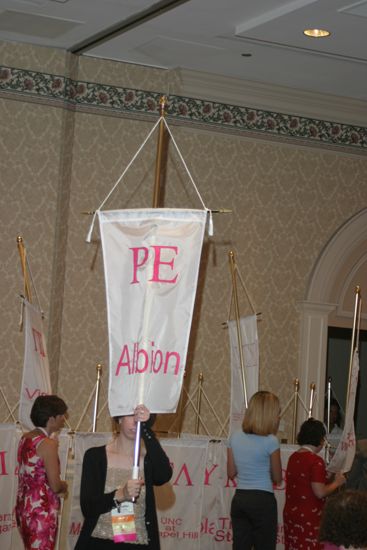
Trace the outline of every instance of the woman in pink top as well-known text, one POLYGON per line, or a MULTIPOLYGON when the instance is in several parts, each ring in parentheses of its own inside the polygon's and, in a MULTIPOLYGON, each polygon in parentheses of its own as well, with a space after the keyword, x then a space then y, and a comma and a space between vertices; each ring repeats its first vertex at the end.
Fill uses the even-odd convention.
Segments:
POLYGON ((53 395, 39 396, 35 401, 30 414, 35 429, 23 435, 20 441, 18 449, 18 488, 16 506, 15 510, 18 527, 26 550, 40 549, 45 550, 53 550, 56 542, 58 524, 59 496, 67 496, 67 482, 60 479, 60 468, 57 441, 50 438, 51 434, 60 430, 64 425, 67 407, 64 401, 58 397, 53 395))

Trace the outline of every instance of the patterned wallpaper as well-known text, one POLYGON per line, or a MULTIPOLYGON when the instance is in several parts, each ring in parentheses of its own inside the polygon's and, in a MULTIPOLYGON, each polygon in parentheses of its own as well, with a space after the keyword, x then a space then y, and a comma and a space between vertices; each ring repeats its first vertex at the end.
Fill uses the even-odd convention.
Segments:
MULTIPOLYGON (((104 281, 98 231, 89 246, 85 241, 91 218, 83 213, 97 208, 142 143, 157 118, 157 103, 168 82, 165 72, 98 60, 83 59, 77 64, 74 58, 52 51, 49 58, 37 48, 29 48, 28 57, 19 45, 1 45, 0 112, 3 130, 0 134, 1 197, 3 228, 1 247, 2 347, 1 386, 12 406, 18 399, 22 367, 23 339, 18 330, 19 293, 23 290, 15 236, 23 234, 42 306, 47 315, 49 352, 54 389, 69 402, 71 426, 75 427, 93 392, 97 363, 108 364, 104 281)), ((297 303, 303 300, 308 278, 318 255, 332 234, 367 203, 366 129, 187 98, 170 96, 168 121, 176 141, 208 208, 231 208, 232 214, 215 214, 213 237, 207 237, 204 247, 185 384, 189 393, 195 389, 199 373, 203 373, 205 393, 223 422, 229 412, 229 367, 228 334, 222 323, 227 319, 231 286, 227 251, 235 250, 240 272, 261 319, 259 326, 261 373, 261 387, 276 391, 285 405, 293 390, 292 382, 297 370, 299 327, 297 303)), ((151 205, 155 164, 156 138, 150 140, 106 207, 135 207, 151 205)), ((199 203, 171 142, 168 148, 164 184, 165 206, 198 207, 199 203)), ((201 413, 215 436, 216 422, 204 399, 201 413)), ((188 407, 184 421, 184 430, 193 432, 196 418, 188 407)), ((241 314, 251 313, 246 296, 240 292, 241 314)), ((103 371, 101 405, 106 401, 107 369, 103 371)), ((174 419, 163 417, 158 425, 167 430, 174 419)), ((106 410, 98 427, 108 429, 106 410)), ((81 429, 89 428, 89 419, 81 422, 81 429)), ((0 401, 0 413, 4 417, 4 404, 0 401)), ((86 416, 91 419, 91 405, 86 416)))

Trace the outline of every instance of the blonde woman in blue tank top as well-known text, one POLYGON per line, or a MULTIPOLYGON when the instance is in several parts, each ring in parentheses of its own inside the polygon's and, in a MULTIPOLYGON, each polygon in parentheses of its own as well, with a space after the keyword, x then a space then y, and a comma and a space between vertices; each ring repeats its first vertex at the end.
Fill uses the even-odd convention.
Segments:
POLYGON ((231 516, 233 532, 233 550, 275 550, 277 534, 277 506, 273 488, 273 483, 277 484, 281 482, 282 474, 279 443, 276 435, 279 426, 280 408, 278 397, 267 391, 259 391, 252 396, 245 414, 242 426, 242 431, 236 432, 230 437, 228 450, 227 471, 229 478, 237 478, 237 488, 231 504, 231 516))

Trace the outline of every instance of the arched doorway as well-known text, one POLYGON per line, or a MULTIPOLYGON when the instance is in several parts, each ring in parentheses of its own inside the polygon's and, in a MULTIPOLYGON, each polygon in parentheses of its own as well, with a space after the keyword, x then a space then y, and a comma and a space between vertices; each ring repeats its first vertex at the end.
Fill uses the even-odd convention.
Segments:
MULTIPOLYGON (((315 264, 306 289, 304 301, 298 304, 300 315, 300 346, 298 376, 300 380, 300 394, 306 404, 311 383, 315 383, 317 392, 314 413, 317 418, 322 418, 323 414, 326 368, 328 329, 329 325, 351 328, 353 321, 355 286, 360 284, 363 296, 367 297, 367 208, 364 208, 339 228, 326 245, 315 264)), ((366 315, 362 313, 362 328, 367 328, 366 315)))

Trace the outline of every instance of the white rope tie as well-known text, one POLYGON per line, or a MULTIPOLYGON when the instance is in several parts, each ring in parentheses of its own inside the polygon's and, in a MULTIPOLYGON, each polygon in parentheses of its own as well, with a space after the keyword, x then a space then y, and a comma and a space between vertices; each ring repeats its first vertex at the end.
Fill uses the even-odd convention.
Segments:
POLYGON ((237 265, 236 266, 236 270, 238 274, 239 279, 245 292, 251 307, 254 314, 256 314, 256 310, 252 302, 249 294, 245 284, 243 280, 237 265))
POLYGON ((30 266, 29 260, 28 259, 28 255, 26 255, 26 261, 28 270, 32 284, 33 288, 35 292, 37 302, 40 313, 41 311, 42 318, 44 317, 44 313, 41 307, 39 297, 37 291, 36 285, 35 285, 32 273, 30 266))
POLYGON ((193 178, 183 157, 180 151, 171 131, 165 119, 163 119, 168 132, 173 142, 177 152, 184 167, 196 192, 200 200, 202 205, 205 210, 208 210, 204 203, 204 202, 196 185, 193 178))
POLYGON ((196 185, 187 165, 175 140, 173 135, 165 119, 163 119, 167 130, 170 136, 178 154, 183 165, 197 194, 202 205, 204 209, 209 213, 208 228, 208 232, 209 236, 213 236, 214 232, 213 225, 212 211, 207 208, 196 185))
POLYGON ((77 432, 78 431, 82 421, 83 421, 84 417, 86 414, 88 408, 95 393, 97 382, 96 382, 89 397, 85 406, 83 410, 79 420, 75 428, 75 432, 77 432))
MULTIPOLYGON (((243 280, 239 270, 237 264, 235 264, 235 273, 238 273, 237 274, 242 286, 250 305, 253 313, 254 314, 256 315, 256 310, 250 297, 249 293, 243 280)), ((229 321, 232 310, 234 299, 233 285, 232 287, 231 285, 230 298, 228 315, 228 319, 229 321)))
POLYGON ((176 149, 182 163, 199 198, 204 210, 206 210, 209 214, 209 222, 208 232, 211 237, 213 234, 213 225, 212 212, 205 206, 204 202, 182 155, 179 149, 171 131, 164 117, 160 117, 147 136, 116 182, 98 208, 94 212, 90 228, 86 240, 90 244, 97 212, 103 207, 134 162, 161 121, 163 121, 176 149))
POLYGON ((96 216, 97 212, 101 209, 110 197, 123 178, 126 173, 139 155, 145 145, 151 136, 163 117, 160 117, 149 133, 141 145, 116 182, 110 191, 100 205, 96 210, 93 215, 92 221, 87 237, 86 241, 90 243, 96 216))

